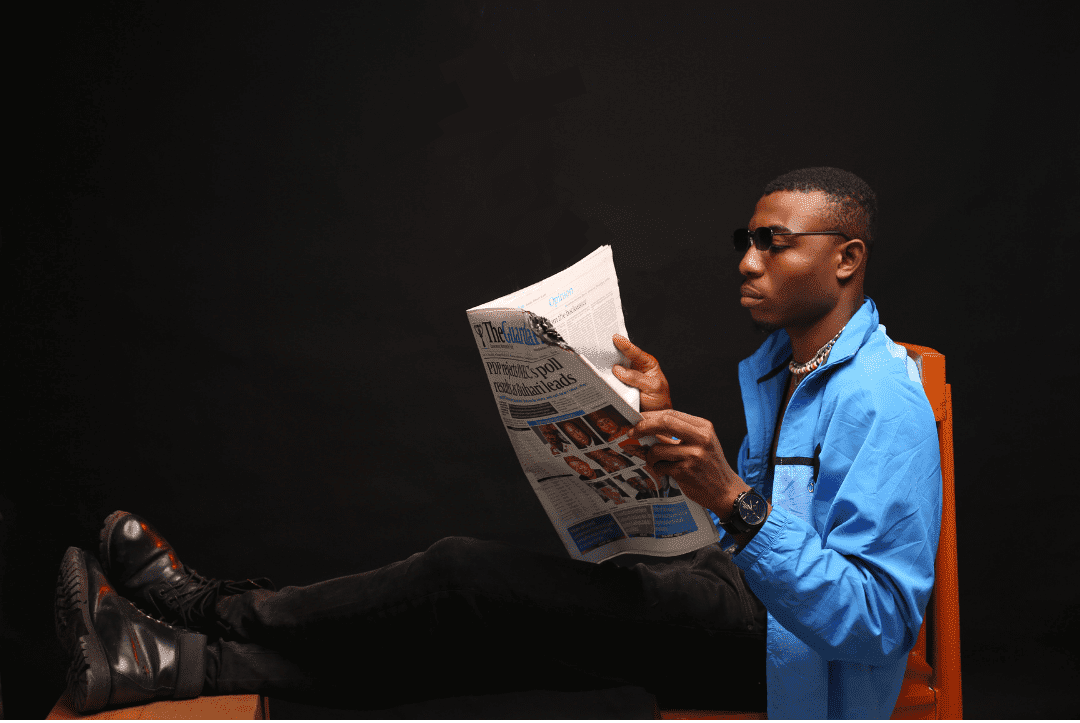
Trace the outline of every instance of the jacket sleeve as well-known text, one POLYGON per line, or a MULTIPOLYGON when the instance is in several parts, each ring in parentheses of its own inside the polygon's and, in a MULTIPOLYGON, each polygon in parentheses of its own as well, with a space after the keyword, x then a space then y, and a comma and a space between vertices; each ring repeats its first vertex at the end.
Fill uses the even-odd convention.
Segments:
POLYGON ((862 390, 836 407, 827 425, 818 479, 808 486, 813 490, 805 505, 775 506, 763 527, 735 558, 749 585, 776 620, 826 660, 846 660, 881 666, 907 654, 915 642, 932 586, 940 522, 941 494, 940 454, 933 416, 924 397, 917 399, 911 389, 862 390))

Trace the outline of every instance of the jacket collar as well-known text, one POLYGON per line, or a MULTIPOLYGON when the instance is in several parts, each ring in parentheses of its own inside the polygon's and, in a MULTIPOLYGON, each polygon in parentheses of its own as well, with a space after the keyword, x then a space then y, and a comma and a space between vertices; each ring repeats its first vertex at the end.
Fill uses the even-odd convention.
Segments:
MULTIPOLYGON (((849 321, 834 345, 825 364, 812 372, 808 377, 820 374, 824 370, 849 359, 862 347, 879 325, 879 317, 875 304, 870 297, 864 296, 864 302, 849 321)), ((761 383, 784 371, 792 356, 792 350, 789 337, 785 330, 781 329, 772 333, 753 355, 744 360, 740 365, 746 367, 752 378, 761 383)))

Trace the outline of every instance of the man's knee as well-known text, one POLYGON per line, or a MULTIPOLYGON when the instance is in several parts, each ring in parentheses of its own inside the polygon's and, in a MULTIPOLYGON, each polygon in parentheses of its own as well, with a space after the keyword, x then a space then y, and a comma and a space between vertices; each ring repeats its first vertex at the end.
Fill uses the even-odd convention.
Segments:
POLYGON ((450 536, 438 540, 429 547, 426 553, 440 559, 444 558, 457 559, 474 557, 480 554, 483 549, 496 544, 465 536, 450 536))
POLYGON ((498 544, 461 536, 451 536, 439 540, 430 546, 423 554, 424 563, 438 578, 441 582, 451 589, 467 588, 475 585, 482 567, 491 564, 493 550, 498 544))

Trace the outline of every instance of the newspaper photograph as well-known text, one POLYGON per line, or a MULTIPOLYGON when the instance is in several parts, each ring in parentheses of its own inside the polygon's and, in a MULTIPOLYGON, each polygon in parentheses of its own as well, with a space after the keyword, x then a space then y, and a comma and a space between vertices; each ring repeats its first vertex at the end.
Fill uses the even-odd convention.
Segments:
POLYGON ((672 478, 657 474, 645 460, 654 437, 631 438, 632 427, 640 420, 638 390, 619 381, 610 370, 615 364, 630 365, 612 342, 612 334, 627 335, 611 249, 605 245, 569 268, 530 287, 466 311, 501 418, 524 473, 571 557, 596 563, 626 553, 671 556, 692 551, 720 540, 707 512, 683 494, 672 478))

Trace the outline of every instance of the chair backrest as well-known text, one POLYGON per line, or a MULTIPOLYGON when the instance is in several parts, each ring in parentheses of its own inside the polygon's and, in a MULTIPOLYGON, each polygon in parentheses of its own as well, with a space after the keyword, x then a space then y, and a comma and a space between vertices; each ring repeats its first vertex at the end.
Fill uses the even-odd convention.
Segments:
MULTIPOLYGON (((943 494, 940 537, 935 566, 935 585, 916 644, 909 655, 905 678, 892 718, 897 719, 962 719, 962 703, 960 665, 960 644, 953 450, 951 386, 946 383, 944 355, 928 347, 899 342, 918 366, 924 390, 934 414, 939 438, 943 484, 943 494)), ((668 719, 742 719, 765 718, 761 712, 658 710, 658 717, 668 719)))
POLYGON ((943 485, 941 528, 935 568, 935 584, 919 639, 909 656, 907 675, 894 712, 893 718, 916 718, 961 719, 962 715, 958 578, 953 451, 953 421, 951 387, 945 380, 945 356, 931 348, 900 342, 919 368, 924 389, 934 414, 938 431, 943 485))

